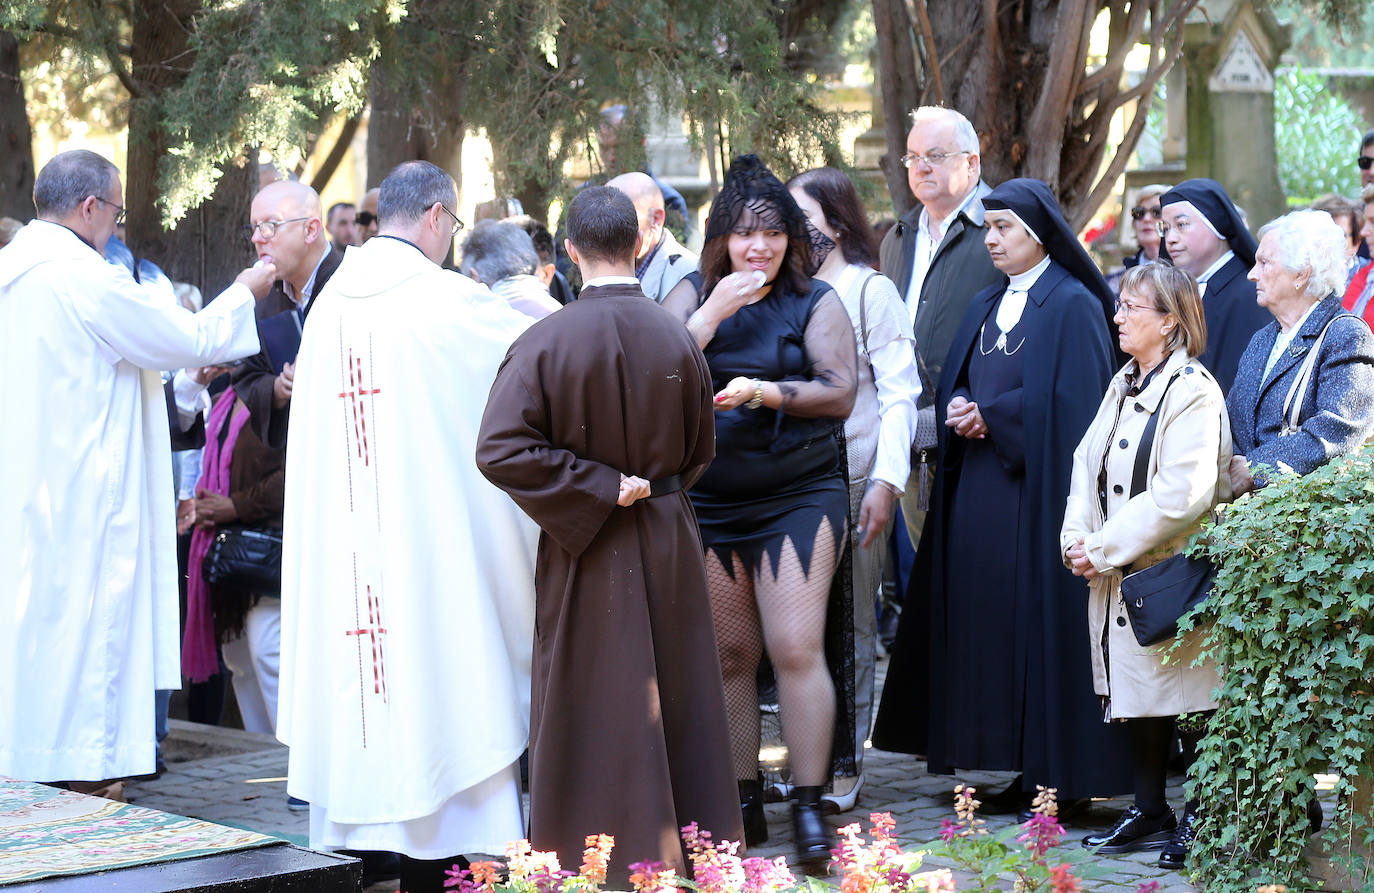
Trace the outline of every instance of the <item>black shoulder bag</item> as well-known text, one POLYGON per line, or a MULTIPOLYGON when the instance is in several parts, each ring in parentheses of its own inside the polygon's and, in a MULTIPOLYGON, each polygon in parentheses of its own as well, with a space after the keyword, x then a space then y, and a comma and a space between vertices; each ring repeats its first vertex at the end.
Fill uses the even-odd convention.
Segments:
MULTIPOLYGON (((1125 575, 1121 583, 1121 592, 1135 637, 1142 647, 1151 646, 1177 635, 1179 619, 1207 598, 1212 588, 1214 570, 1208 559, 1179 553, 1153 566, 1125 575)), ((1148 419, 1138 447, 1132 477, 1131 498, 1147 490, 1148 465, 1156 430, 1159 408, 1148 419)), ((1168 389, 1180 373, 1175 373, 1166 384, 1159 404, 1161 408, 1168 389)))

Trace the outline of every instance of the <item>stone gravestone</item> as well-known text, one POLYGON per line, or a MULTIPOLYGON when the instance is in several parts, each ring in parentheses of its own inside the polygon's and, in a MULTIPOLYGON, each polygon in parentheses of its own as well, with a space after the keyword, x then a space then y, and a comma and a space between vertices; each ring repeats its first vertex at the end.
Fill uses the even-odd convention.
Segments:
POLYGON ((1187 105, 1185 173, 1187 177, 1210 177, 1222 183, 1246 215, 1251 230, 1286 212, 1286 201, 1278 179, 1273 109, 1274 69, 1290 41, 1289 28, 1280 24, 1268 10, 1257 10, 1251 0, 1210 0, 1192 13, 1186 25, 1182 60, 1185 65, 1187 105))

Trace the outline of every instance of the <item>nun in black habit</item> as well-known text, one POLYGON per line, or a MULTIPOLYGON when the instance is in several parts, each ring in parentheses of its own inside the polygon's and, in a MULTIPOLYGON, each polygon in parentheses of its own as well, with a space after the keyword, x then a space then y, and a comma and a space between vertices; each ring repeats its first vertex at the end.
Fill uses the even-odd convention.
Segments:
POLYGON ((1207 346, 1199 360, 1213 375, 1224 394, 1229 392, 1236 375, 1239 361, 1253 335, 1272 320, 1270 313, 1256 303, 1256 286, 1246 276, 1254 265, 1257 243, 1225 189, 1213 178, 1188 179, 1161 196, 1161 205, 1169 231, 1163 241, 1177 265, 1199 280, 1207 330, 1207 346), (1215 258, 1204 250, 1208 241, 1215 245, 1215 258), (1201 236, 1204 252, 1200 256, 1197 236, 1201 236))
POLYGON ((940 468, 873 736, 875 748, 928 755, 930 772, 949 775, 955 769, 1020 770, 1009 807, 1027 806, 1037 784, 1058 787, 1061 800, 1117 794, 1131 789, 1126 740, 1105 722, 1093 688, 1089 656, 1080 649, 1087 592, 1062 564, 1056 539, 1065 509, 1074 449, 1088 426, 1115 367, 1112 324, 1115 297, 1066 222, 1049 188, 1039 180, 1015 179, 996 187, 983 201, 989 228, 986 240, 994 263, 1009 278, 975 296, 955 338, 935 402, 940 422, 940 468))

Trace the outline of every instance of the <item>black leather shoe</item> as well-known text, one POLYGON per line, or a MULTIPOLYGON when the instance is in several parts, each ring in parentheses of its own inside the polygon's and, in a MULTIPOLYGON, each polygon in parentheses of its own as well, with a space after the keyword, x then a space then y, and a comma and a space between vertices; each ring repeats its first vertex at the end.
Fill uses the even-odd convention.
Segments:
POLYGON ((754 847, 767 842, 768 838, 767 822, 763 807, 763 794, 761 777, 751 780, 739 780, 738 785, 745 837, 746 847, 754 847))
POLYGON ((1171 808, 1160 816, 1151 818, 1144 815, 1133 805, 1128 807, 1113 827, 1104 833, 1086 836, 1083 840, 1084 846, 1103 854, 1113 854, 1160 849, 1170 841, 1179 822, 1171 808))
POLYGON ((1022 789, 1023 777, 1019 774, 1007 787, 998 792, 976 797, 980 803, 978 811, 980 815, 1006 815, 1015 814, 1029 807, 1034 795, 1022 789))
MULTIPOLYGON (((1057 805, 1057 819, 1062 825, 1090 811, 1092 804, 1091 798, 1077 798, 1061 801, 1057 805)), ((1018 812, 1018 820, 1022 825, 1030 821, 1035 813, 1029 804, 1018 812)))
POLYGON ((822 790, 821 786, 798 786, 793 789, 792 813, 796 861, 808 872, 823 870, 830 857, 833 842, 831 833, 823 818, 823 811, 820 800, 822 790))
POLYGON ((1198 819, 1198 813, 1185 808, 1183 816, 1171 838, 1162 850, 1157 865, 1162 868, 1176 870, 1184 869, 1189 851, 1196 836, 1195 824, 1198 819))

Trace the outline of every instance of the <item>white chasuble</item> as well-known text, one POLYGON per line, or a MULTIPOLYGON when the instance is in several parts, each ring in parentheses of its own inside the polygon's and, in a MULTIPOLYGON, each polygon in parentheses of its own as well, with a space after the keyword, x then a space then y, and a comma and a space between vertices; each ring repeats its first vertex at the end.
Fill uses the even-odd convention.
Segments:
POLYGON ((484 288, 427 260, 416 247, 380 236, 348 253, 312 308, 298 355, 289 421, 282 592, 283 604, 278 736, 291 746, 288 791, 312 804, 312 845, 386 849, 434 859, 462 852, 501 852, 506 841, 522 836, 518 785, 509 774, 527 739, 537 527, 475 467, 476 434, 491 383, 509 345, 531 321, 484 288))
POLYGON ((154 771, 154 690, 180 688, 177 565, 169 430, 160 372, 232 360, 258 352, 252 293, 236 284, 195 314, 152 293, 62 225, 34 220, 0 254, 0 414, 9 429, 0 446, 0 774, 36 781, 100 780, 154 771))

